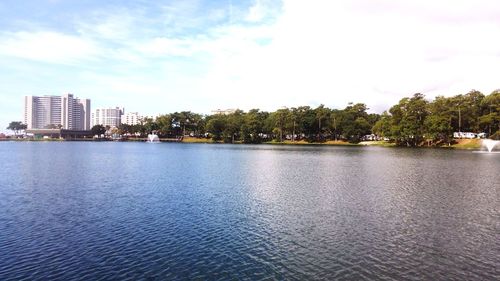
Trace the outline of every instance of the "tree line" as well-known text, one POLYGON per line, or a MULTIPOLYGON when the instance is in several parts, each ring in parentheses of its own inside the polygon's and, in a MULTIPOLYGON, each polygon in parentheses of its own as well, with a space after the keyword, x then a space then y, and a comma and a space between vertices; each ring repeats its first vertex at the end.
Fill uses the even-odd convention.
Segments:
POLYGON ((332 140, 341 140, 355 143, 361 141, 365 135, 373 134, 405 146, 418 146, 425 142, 431 144, 450 143, 454 132, 484 132, 493 138, 499 138, 500 122, 500 89, 487 96, 478 91, 473 90, 466 94, 449 97, 438 96, 432 101, 427 100, 424 95, 418 93, 402 99, 388 110, 380 114, 368 113, 366 104, 360 103, 350 103, 343 109, 332 109, 321 105, 315 108, 304 106, 280 109, 270 112, 254 109, 247 111, 237 110, 230 114, 203 115, 187 111, 161 115, 155 119, 147 118, 137 125, 122 124, 117 130, 121 134, 135 134, 144 135, 153 131, 163 138, 177 138, 189 135, 196 137, 209 137, 216 141, 252 143, 260 143, 273 140, 281 142, 305 140, 309 142, 322 142, 332 140))
POLYGON ((466 94, 449 97, 438 96, 432 101, 427 101, 423 94, 416 94, 402 99, 396 104, 382 114, 372 130, 376 134, 390 138, 400 145, 415 146, 427 141, 433 144, 448 143, 452 141, 453 132, 484 132, 491 138, 500 139, 500 90, 496 90, 487 96, 478 91, 473 90, 466 94))
MULTIPOLYGON (((401 99, 397 104, 381 114, 369 113, 366 105, 362 103, 349 103, 344 109, 332 109, 322 105, 315 108, 304 106, 280 109, 270 112, 253 109, 248 111, 236 110, 230 114, 219 114, 205 115, 187 111, 164 114, 154 118, 146 118, 136 125, 121 124, 118 128, 106 128, 98 124, 91 129, 95 135, 103 135, 106 131, 122 135, 145 136, 153 131, 162 138, 181 138, 187 135, 200 138, 211 138, 216 141, 231 143, 239 142, 248 143, 260 143, 270 141, 297 141, 320 142, 341 140, 355 143, 363 140, 364 136, 373 134, 380 138, 388 139, 401 146, 418 146, 425 143, 435 145, 452 142, 454 132, 484 132, 492 139, 500 139, 500 90, 493 91, 490 95, 485 95, 478 91, 473 90, 466 94, 450 97, 438 96, 433 100, 427 100, 424 95, 418 93, 401 99)), ((27 127, 20 122, 11 122, 8 128, 17 133, 27 127)))

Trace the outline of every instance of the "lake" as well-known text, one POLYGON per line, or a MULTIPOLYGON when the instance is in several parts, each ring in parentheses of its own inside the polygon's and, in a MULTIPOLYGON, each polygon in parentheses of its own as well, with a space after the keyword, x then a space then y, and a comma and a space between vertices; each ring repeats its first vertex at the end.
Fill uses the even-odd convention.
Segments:
POLYGON ((235 280, 340 280, 491 280, 499 278, 500 252, 498 241, 499 226, 500 154, 485 154, 443 149, 407 149, 372 147, 354 147, 148 143, 74 142, 1 142, 0 147, 0 280, 192 280, 235 280))

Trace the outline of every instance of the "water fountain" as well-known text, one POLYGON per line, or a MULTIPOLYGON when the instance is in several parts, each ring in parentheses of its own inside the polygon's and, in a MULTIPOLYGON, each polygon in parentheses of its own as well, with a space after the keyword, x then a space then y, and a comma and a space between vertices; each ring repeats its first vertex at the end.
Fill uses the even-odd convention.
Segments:
POLYGON ((159 143, 160 141, 158 135, 157 135, 153 133, 152 134, 148 134, 148 137, 147 142, 154 143, 159 143))
POLYGON ((488 139, 484 139, 483 141, 482 139, 482 144, 486 147, 489 153, 493 153, 492 152, 494 148, 500 141, 496 140, 488 139))

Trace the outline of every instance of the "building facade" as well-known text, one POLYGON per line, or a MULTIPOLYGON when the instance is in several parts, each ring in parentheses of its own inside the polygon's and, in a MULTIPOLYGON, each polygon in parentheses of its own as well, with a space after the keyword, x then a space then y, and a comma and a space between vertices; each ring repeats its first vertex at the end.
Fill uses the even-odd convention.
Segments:
POLYGON ((121 118, 124 113, 124 109, 119 107, 114 107, 116 108, 102 108, 96 109, 92 116, 93 118, 93 126, 97 125, 108 126, 112 128, 115 127, 119 127, 121 123, 121 118))
POLYGON ((135 125, 140 124, 140 123, 144 117, 137 112, 129 112, 127 113, 122 115, 121 118, 121 122, 122 124, 135 125))
POLYGON ((91 112, 91 103, 90 99, 81 99, 77 98, 72 94, 66 94, 62 96, 25 96, 24 105, 24 122, 27 126, 27 129, 55 129, 55 128, 71 130, 90 130, 91 112))

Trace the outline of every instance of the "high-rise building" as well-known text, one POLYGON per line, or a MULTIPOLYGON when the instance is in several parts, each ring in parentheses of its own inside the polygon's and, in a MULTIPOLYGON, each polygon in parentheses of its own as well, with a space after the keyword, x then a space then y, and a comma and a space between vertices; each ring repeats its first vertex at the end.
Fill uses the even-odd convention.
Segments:
POLYGON ((57 128, 73 130, 90 130, 91 103, 90 99, 82 99, 76 98, 71 94, 66 94, 62 96, 25 96, 24 123, 27 125, 27 129, 38 129, 57 128))
POLYGON ((112 127, 116 127, 120 126, 121 122, 121 117, 123 113, 124 115, 124 109, 119 107, 114 107, 116 108, 100 108, 95 110, 95 112, 92 117, 93 121, 93 126, 98 125, 100 125, 112 127))
POLYGON ((129 112, 127 113, 122 115, 121 118, 121 122, 122 124, 135 125, 139 124, 144 117, 137 112, 129 112))

